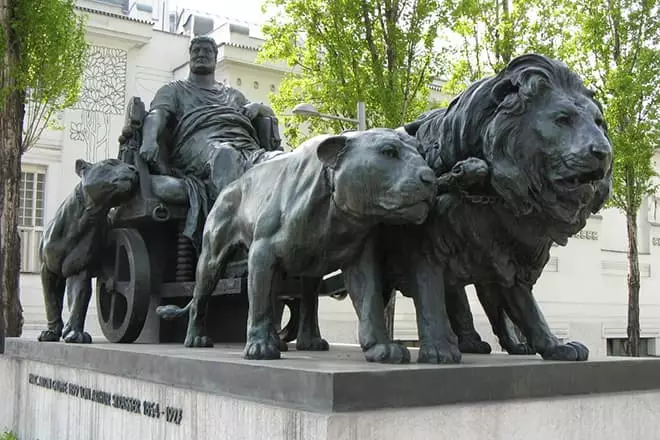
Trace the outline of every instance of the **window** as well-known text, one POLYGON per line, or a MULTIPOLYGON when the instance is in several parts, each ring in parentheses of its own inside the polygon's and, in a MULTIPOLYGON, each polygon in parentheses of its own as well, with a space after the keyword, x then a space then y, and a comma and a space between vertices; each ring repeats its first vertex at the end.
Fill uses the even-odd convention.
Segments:
POLYGON ((25 170, 21 172, 20 193, 19 222, 19 232, 21 240, 21 271, 31 273, 39 272, 39 247, 44 225, 45 174, 45 170, 25 170))
MULTIPOLYGON (((607 338, 607 356, 626 356, 626 350, 627 338, 607 338)), ((640 338, 640 356, 649 356, 649 344, 650 338, 640 338)))

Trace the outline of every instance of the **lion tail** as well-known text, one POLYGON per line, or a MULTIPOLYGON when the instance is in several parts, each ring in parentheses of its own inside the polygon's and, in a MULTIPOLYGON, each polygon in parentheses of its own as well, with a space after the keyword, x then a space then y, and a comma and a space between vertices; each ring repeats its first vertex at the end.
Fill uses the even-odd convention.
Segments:
POLYGON ((160 316, 163 319, 168 320, 172 320, 180 317, 188 313, 192 303, 192 299, 186 306, 182 308, 175 305, 158 306, 156 309, 156 314, 160 316))
POLYGON ((300 298, 296 298, 284 301, 284 303, 288 305, 290 312, 290 317, 285 327, 280 330, 279 335, 281 341, 287 342, 291 342, 297 338, 298 334, 299 327, 300 313, 301 302, 300 298))

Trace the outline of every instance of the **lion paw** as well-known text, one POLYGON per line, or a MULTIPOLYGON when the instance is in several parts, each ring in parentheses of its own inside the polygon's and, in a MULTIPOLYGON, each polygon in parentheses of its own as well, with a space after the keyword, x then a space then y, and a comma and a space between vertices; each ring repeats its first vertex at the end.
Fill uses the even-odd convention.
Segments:
POLYGON ((585 345, 576 341, 572 341, 562 345, 557 345, 545 350, 542 354, 543 360, 568 361, 585 361, 588 359, 589 351, 585 345))
POLYGON ((526 343, 519 343, 504 347, 503 347, 508 354, 513 355, 535 355, 536 353, 533 347, 526 343))
POLYGON ((491 345, 477 337, 471 336, 466 337, 459 337, 459 348, 461 353, 482 354, 491 354, 491 345))
POLYGON ((212 339, 208 336, 202 335, 188 335, 184 342, 184 347, 195 348, 204 348, 213 347, 213 343, 212 339))
POLYGON ((328 342, 319 336, 317 337, 298 338, 296 342, 296 350, 303 351, 329 351, 329 346, 328 342))
POLYGON ((461 352, 457 345, 446 343, 422 343, 419 349, 418 363, 443 364, 460 363, 462 358, 461 352))
POLYGON ((288 350, 288 343, 284 340, 280 338, 278 344, 278 345, 280 352, 287 352, 288 350))
POLYGON ((393 343, 381 344, 377 344, 364 351, 366 361, 373 362, 399 364, 408 363, 410 360, 410 352, 404 345, 392 342, 393 343))
POLYGON ((244 350, 244 357, 247 359, 261 360, 280 359, 281 355, 279 348, 278 340, 271 337, 263 338, 257 338, 253 337, 248 340, 244 350))
POLYGON ((43 342, 57 342, 60 340, 61 336, 61 331, 57 331, 48 329, 49 330, 46 330, 42 331, 38 337, 38 341, 43 342))
POLYGON ((87 332, 69 331, 64 338, 64 342, 69 343, 77 343, 88 344, 92 343, 92 338, 87 332))

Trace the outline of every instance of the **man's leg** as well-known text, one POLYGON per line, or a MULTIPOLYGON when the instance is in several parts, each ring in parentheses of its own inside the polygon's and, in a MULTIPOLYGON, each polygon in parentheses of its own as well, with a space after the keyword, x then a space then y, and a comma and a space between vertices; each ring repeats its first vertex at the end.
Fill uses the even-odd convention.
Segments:
POLYGON ((179 204, 186 204, 188 201, 188 196, 187 191, 182 179, 170 176, 160 175, 151 175, 151 182, 153 194, 159 199, 166 203, 179 204))
POLYGON ((247 158, 245 154, 227 144, 219 144, 215 146, 215 150, 208 164, 209 168, 209 178, 210 184, 208 189, 210 201, 215 201, 220 193, 225 187, 238 178, 244 173, 247 167, 247 158))

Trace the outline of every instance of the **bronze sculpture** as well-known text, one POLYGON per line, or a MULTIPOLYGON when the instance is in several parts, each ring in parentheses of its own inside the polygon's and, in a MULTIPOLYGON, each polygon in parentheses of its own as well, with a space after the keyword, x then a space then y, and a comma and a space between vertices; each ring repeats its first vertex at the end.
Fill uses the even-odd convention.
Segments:
POLYGON ((70 195, 64 200, 47 226, 40 245, 41 271, 41 279, 47 318, 47 329, 40 333, 39 341, 49 342, 58 341, 62 336, 65 342, 91 343, 91 336, 84 331, 85 318, 92 292, 91 279, 97 274, 99 254, 103 249, 107 224, 107 216, 110 208, 128 200, 136 190, 138 181, 137 171, 134 167, 116 159, 106 159, 94 164, 78 159, 74 167, 81 180, 70 195), (65 291, 67 292, 68 304, 71 311, 69 320, 65 326, 62 320, 62 313, 65 291))
MULTIPOLYGON (((190 312, 186 347, 212 346, 212 342, 205 332, 207 301, 230 257, 239 247, 248 249, 248 284, 249 310, 245 357, 253 359, 275 359, 280 357, 272 300, 274 284, 285 276, 320 277, 339 268, 343 270, 350 295, 359 310, 361 327, 384 327, 382 293, 378 288, 379 259, 371 232, 379 223, 418 224, 425 220, 436 192, 435 176, 418 151, 417 141, 409 135, 385 129, 372 129, 338 136, 317 136, 305 142, 296 150, 255 166, 227 187, 216 201, 205 226, 193 300, 185 307, 167 306, 158 308, 159 315, 171 319, 190 312)), ((406 362, 407 349, 386 339, 372 340, 362 346, 367 360, 383 362, 406 362)))
MULTIPOLYGON (((471 186, 467 191, 451 189, 440 194, 426 223, 421 226, 383 226, 379 250, 387 259, 383 292, 388 299, 395 287, 414 299, 420 340, 419 362, 442 363, 460 362, 461 357, 456 334, 466 338, 465 351, 489 351, 475 330, 463 286, 474 283, 481 303, 502 346, 511 353, 539 353, 544 359, 579 361, 588 359, 588 348, 577 341, 562 344, 550 331, 532 293, 532 288, 547 263, 552 242, 565 246, 568 238, 583 228, 589 215, 598 211, 610 195, 612 180, 612 150, 600 104, 575 73, 558 61, 532 54, 518 57, 496 75, 478 81, 454 99, 448 108, 429 112, 403 128, 420 140, 426 160, 439 176, 445 174, 457 163, 472 157, 481 158, 488 164, 488 178, 471 186), (527 341, 524 345, 516 339, 507 316, 520 328, 527 341)), ((385 338, 384 332, 360 336, 361 345, 370 338, 385 338)))
MULTIPOLYGON (((322 271, 344 266, 345 285, 359 315, 361 344, 368 361, 405 362, 410 358, 406 349, 388 340, 377 310, 396 288, 415 299, 421 345, 420 362, 459 362, 461 352, 490 352, 475 330, 463 286, 474 282, 481 302, 501 344, 509 353, 537 352, 547 359, 586 360, 589 350, 580 343, 561 344, 550 332, 531 292, 548 258, 551 243, 565 244, 568 237, 581 229, 590 213, 599 210, 610 194, 612 153, 599 104, 576 75, 559 62, 535 54, 515 58, 502 72, 474 83, 445 109, 431 111, 396 131, 383 129, 310 140, 297 154, 281 154, 275 116, 267 106, 248 102, 240 92, 214 81, 217 47, 208 37, 197 37, 190 43, 191 74, 187 80, 171 82, 159 90, 146 117, 137 111, 126 152, 121 158, 140 167, 144 158, 152 173, 140 171, 142 198, 161 207, 171 202, 180 208, 175 220, 184 219, 182 233, 200 253, 203 247, 201 234, 208 213, 216 198, 222 199, 207 227, 209 237, 222 232, 228 241, 215 238, 215 249, 202 255, 197 269, 204 282, 196 287, 186 346, 209 346, 211 341, 204 332, 205 298, 221 270, 209 263, 216 251, 241 242, 232 271, 222 274, 230 280, 241 276, 253 285, 266 271, 251 275, 238 265, 253 243, 253 238, 224 231, 227 222, 240 221, 246 231, 257 230, 249 215, 236 210, 236 192, 247 200, 263 202, 249 209, 264 222, 278 216, 262 210, 274 196, 247 184, 258 175, 269 191, 277 185, 284 194, 300 192, 297 178, 317 182, 323 176, 336 177, 333 167, 349 164, 365 185, 377 179, 386 183, 388 174, 377 167, 383 160, 374 151, 391 151, 393 161, 403 150, 415 168, 434 170, 434 177, 420 180, 440 190, 427 221, 421 225, 385 225, 402 202, 389 202, 392 210, 364 219, 368 207, 386 200, 383 186, 374 186, 372 192, 362 192, 356 180, 343 179, 347 204, 360 203, 348 211, 355 220, 352 231, 364 240, 347 241, 344 255, 331 246, 325 267, 307 271, 295 266, 296 253, 314 261, 313 254, 324 252, 313 239, 297 239, 312 232, 334 237, 336 230, 308 222, 315 214, 310 210, 290 208, 298 217, 281 214, 276 228, 292 241, 278 250, 277 259, 293 254, 285 271, 311 279, 311 292, 317 292, 322 271), (308 159, 277 176, 272 171, 319 147, 320 152, 330 149, 327 145, 339 146, 336 156, 320 154, 321 161, 308 159), (522 331, 527 343, 520 343, 513 334, 509 316, 522 331), (361 156, 351 153, 353 143, 366 146, 361 156), (351 160, 359 160, 362 167, 355 167, 351 160), (428 165, 419 163, 420 153, 428 165)), ((248 293, 255 307, 250 316, 246 356, 256 358, 279 357, 271 307, 262 303, 264 289, 248 293)), ((302 294, 298 349, 327 350, 318 328, 316 293, 302 294)), ((49 328, 39 339, 58 340, 63 326, 55 305, 49 311, 49 328)), ((129 325, 131 332, 117 336, 118 342, 134 341, 144 322, 144 316, 129 325)), ((324 211, 328 186, 318 193, 301 191, 324 211)), ((134 220, 144 221, 143 208, 123 217, 125 228, 134 220)), ((69 341, 90 342, 78 323, 69 341)), ((167 306, 159 311, 166 316, 181 315, 181 311, 167 306)), ((394 167, 391 180, 413 171, 394 167)), ((100 201, 104 211, 120 199, 100 201)), ((90 251, 81 261, 92 264, 95 253, 90 251)), ((138 241, 140 233, 125 234, 126 229, 117 232, 138 241)), ((45 297, 52 305, 57 284, 45 297)), ((152 219, 167 223, 169 215, 158 218, 154 209, 152 219)), ((148 291, 151 281, 137 283, 148 291)), ((56 255, 50 246, 44 258, 56 255)), ((56 264, 50 271, 61 277, 56 264)))
MULTIPOLYGON (((409 273, 433 273, 423 284, 410 277, 407 285, 417 285, 410 291, 418 309, 423 308, 427 297, 442 295, 442 268, 456 284, 475 283, 478 295, 496 334, 506 347, 509 331, 504 316, 505 312, 521 330, 531 348, 547 360, 587 360, 588 348, 574 341, 563 345, 550 331, 531 291, 548 260, 552 242, 565 245, 569 237, 583 228, 590 214, 598 211, 610 195, 612 182, 612 147, 599 103, 574 72, 558 61, 533 54, 516 57, 501 73, 477 82, 456 98, 441 117, 432 118, 419 124, 416 135, 427 148, 426 159, 440 172, 467 156, 483 157, 490 169, 489 184, 470 194, 441 194, 425 226, 427 233, 418 235, 418 249, 428 248, 410 259, 409 273)), ((447 326, 429 326, 418 312, 421 345, 438 343, 443 346, 438 361, 457 361, 453 331, 447 326)), ((413 236, 405 235, 406 242, 410 243, 413 236)))
POLYGON ((179 185, 153 186, 154 193, 162 199, 188 202, 189 206, 184 233, 199 251, 203 226, 207 214, 219 192, 230 182, 242 174, 251 166, 269 156, 268 150, 279 149, 279 133, 271 126, 277 122, 271 109, 261 103, 249 102, 240 91, 215 81, 218 48, 214 40, 210 37, 200 36, 192 39, 190 45, 190 73, 187 79, 168 83, 157 91, 144 122, 140 155, 150 166, 151 170, 157 174, 174 176, 180 179, 179 185))

